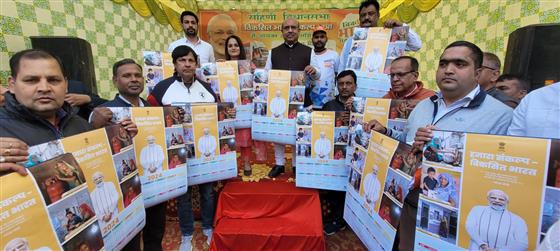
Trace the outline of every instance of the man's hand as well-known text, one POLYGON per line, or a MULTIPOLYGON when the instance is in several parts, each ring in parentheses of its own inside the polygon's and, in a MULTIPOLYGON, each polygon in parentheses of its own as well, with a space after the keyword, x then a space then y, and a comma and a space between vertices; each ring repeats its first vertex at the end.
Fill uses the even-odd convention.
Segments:
POLYGON ((384 26, 385 28, 389 28, 398 27, 403 25, 403 23, 398 21, 398 20, 393 19, 389 19, 385 21, 384 26))
POLYGON ((4 137, 0 137, 0 173, 8 172, 17 172, 21 175, 28 175, 24 167, 15 163, 22 162, 27 160, 29 154, 28 151, 28 147, 26 143, 18 139, 14 138, 4 137))
POLYGON ((304 71, 305 73, 310 75, 313 76, 317 73, 315 68, 313 66, 309 65, 307 65, 304 69, 304 71))
POLYGON ((105 107, 98 107, 93 110, 90 123, 91 124, 93 128, 98 129, 96 128, 101 128, 109 124, 113 116, 112 112, 109 108, 105 107))
POLYGON ((91 102, 91 100, 90 96, 82 94, 78 94, 68 93, 65 97, 65 101, 69 103, 73 106, 83 106, 81 105, 87 104, 91 102))
POLYGON ((365 126, 364 131, 368 133, 372 130, 373 130, 382 134, 386 134, 387 132, 387 128, 382 125, 381 123, 374 119, 366 123, 365 126))
POLYGON ((129 118, 128 118, 121 121, 119 121, 119 124, 125 128, 128 132, 133 139, 136 135, 137 135, 138 131, 137 125, 129 118))
POLYGON ((422 149, 427 142, 431 141, 433 136, 432 131, 434 129, 436 129, 436 127, 432 125, 427 125, 426 127, 422 127, 418 128, 418 129, 415 136, 413 146, 417 148, 422 149))
POLYGON ((344 104, 345 110, 350 111, 352 111, 353 103, 353 97, 349 97, 344 104))

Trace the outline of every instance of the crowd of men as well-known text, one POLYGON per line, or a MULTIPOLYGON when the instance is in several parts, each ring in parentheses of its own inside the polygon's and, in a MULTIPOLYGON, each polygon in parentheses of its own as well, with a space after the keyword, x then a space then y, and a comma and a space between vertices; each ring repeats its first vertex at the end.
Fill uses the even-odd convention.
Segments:
MULTIPOLYGON (((175 103, 220 102, 209 84, 195 78, 195 69, 202 64, 215 61, 214 52, 223 52, 223 41, 213 41, 213 46, 198 37, 199 20, 196 14, 185 10, 180 17, 185 36, 170 44, 168 50, 172 55, 175 75, 158 83, 146 100, 140 97, 145 83, 141 66, 132 59, 123 59, 115 63, 112 70, 114 83, 118 91, 113 100, 100 105, 91 113, 89 122, 79 117, 73 107, 91 103, 93 98, 67 95, 69 84, 59 59, 50 53, 35 49, 21 51, 11 57, 7 92, 3 96, 0 111, 0 169, 1 173, 14 172, 26 175, 25 169, 16 163, 28 160, 28 147, 102 127, 110 123, 112 112, 107 107, 169 106, 175 103)), ((423 83, 418 80, 420 65, 415 57, 403 56, 392 61, 390 71, 391 89, 383 98, 421 100, 411 113, 404 134, 386 127, 374 120, 367 122, 365 128, 411 144, 420 149, 431 140, 433 129, 502 135, 560 138, 560 84, 556 83, 530 92, 527 81, 515 75, 500 75, 501 62, 497 56, 489 52, 483 52, 476 44, 465 41, 457 41, 448 45, 439 58, 436 74, 437 92, 425 88, 423 83)), ((312 34, 313 49, 299 42, 299 21, 289 17, 282 24, 283 43, 271 50, 265 69, 302 70, 316 82, 305 89, 305 106, 327 111, 347 111, 344 119, 348 120, 357 85, 357 75, 351 70, 345 70, 353 38, 348 39, 340 56, 336 52, 325 47, 328 40, 326 30, 319 25, 312 34), (315 99, 309 98, 322 87, 328 87, 331 99, 315 99)), ((165 202, 147 209, 143 240, 145 250, 160 250, 165 226, 165 202)), ((406 199, 394 249, 412 250, 418 193, 410 192, 406 199)), ((183 237, 180 250, 192 250, 193 220, 191 188, 188 193, 177 198, 180 226, 183 237)), ((215 194, 212 183, 200 184, 202 228, 209 244, 212 234, 215 194)), ((344 207, 344 192, 327 191, 327 197, 333 208, 332 213, 324 219, 325 234, 332 234, 346 227, 341 215, 344 207)), ((374 0, 361 2, 359 9, 359 27, 376 27, 379 22, 379 3, 374 0)), ((285 145, 274 144, 275 164, 268 176, 275 177, 285 171, 285 145)), ((406 49, 415 51, 422 48, 421 38, 410 28, 406 49)), ((133 137, 137 132, 137 127, 129 118, 119 122, 133 137)), ((140 250, 140 234, 127 245, 124 250, 140 250)), ((395 20, 387 20, 382 26, 389 28, 407 25, 395 20)))

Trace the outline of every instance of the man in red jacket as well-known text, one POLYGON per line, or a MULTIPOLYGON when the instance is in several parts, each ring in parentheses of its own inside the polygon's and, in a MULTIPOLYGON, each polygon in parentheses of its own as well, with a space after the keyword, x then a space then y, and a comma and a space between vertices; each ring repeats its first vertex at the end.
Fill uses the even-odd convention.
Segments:
POLYGON ((424 88, 422 82, 418 81, 419 71, 418 73, 419 65, 416 58, 408 56, 401 56, 392 61, 390 70, 391 86, 390 91, 382 98, 399 99, 404 99, 421 100, 432 96, 436 93, 429 89, 424 88))

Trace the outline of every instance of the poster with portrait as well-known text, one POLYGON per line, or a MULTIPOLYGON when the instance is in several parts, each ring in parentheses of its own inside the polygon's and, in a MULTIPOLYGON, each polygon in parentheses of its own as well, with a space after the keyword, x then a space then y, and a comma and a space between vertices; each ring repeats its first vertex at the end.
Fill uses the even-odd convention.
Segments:
POLYGON ((187 145, 192 142, 192 133, 184 132, 182 124, 185 119, 183 111, 178 107, 120 107, 111 109, 114 115, 119 114, 130 117, 136 124, 138 128, 138 133, 134 139, 134 151, 119 157, 115 163, 120 168, 118 173, 123 177, 130 174, 129 170, 137 170, 141 183, 145 207, 150 207, 185 193, 188 187, 187 182, 187 169, 186 165, 187 153, 187 145), (137 162, 128 165, 125 160, 133 154, 137 162))
POLYGON ((396 27, 392 29, 387 29, 382 27, 364 28, 358 27, 354 28, 352 44, 349 51, 347 64, 345 68, 354 70, 358 76, 356 95, 362 97, 381 98, 390 88, 390 64, 396 58, 404 55, 408 33, 408 27, 396 27))
POLYGON ((391 250, 394 241, 404 200, 409 190, 409 186, 413 179, 414 174, 421 166, 421 152, 412 152, 412 147, 382 134, 374 132, 367 138, 368 144, 360 144, 354 141, 347 149, 346 164, 350 170, 347 188, 344 218, 362 241, 370 250, 391 250))
POLYGON ((298 112, 296 120, 296 157, 297 173, 296 186, 341 191, 345 191, 348 177, 348 170, 345 164, 346 148, 348 140, 348 121, 343 119, 344 113, 340 112, 316 111, 312 113, 308 112, 298 112))
POLYGON ((557 221, 560 215, 560 199, 557 186, 558 156, 552 150, 559 150, 558 141, 539 138, 513 137, 445 131, 433 131, 433 138, 426 146, 423 155, 422 181, 416 223, 415 250, 479 250, 483 249, 502 250, 535 250, 549 227, 557 221))
POLYGON ((210 84, 211 88, 220 98, 221 102, 226 102, 233 103, 236 109, 236 115, 235 128, 251 128, 251 123, 253 104, 252 105, 253 96, 253 76, 252 72, 251 61, 247 60, 240 60, 238 61, 227 61, 212 63, 204 63, 197 71, 197 77, 210 84))
MULTIPOLYGON (((84 203, 85 197, 89 197, 91 201, 91 213, 97 217, 97 227, 91 227, 98 230, 103 237, 106 249, 121 249, 145 226, 145 212, 140 179, 138 173, 132 138, 123 134, 124 128, 119 125, 113 125, 100 129, 94 130, 58 140, 34 146, 29 149, 30 156, 26 166, 31 166, 31 172, 38 183, 52 185, 51 189, 45 189, 43 195, 46 205, 56 207, 56 212, 69 208, 76 203, 84 203), (76 195, 75 202, 65 200, 67 195, 76 195), (126 163, 129 167, 126 171, 122 163, 126 163)), ((64 228, 60 222, 55 224, 55 229, 64 228)), ((57 217, 62 219, 62 214, 56 213, 57 217)))
POLYGON ((411 100, 389 99, 374 98, 354 97, 353 102, 353 109, 351 114, 350 123, 360 125, 356 127, 361 127, 365 123, 375 119, 382 125, 392 132, 387 135, 392 135, 393 137, 402 141, 406 138, 405 129, 409 115, 420 100, 411 100))
POLYGON ((295 124, 297 113, 305 111, 304 105, 305 89, 311 82, 311 78, 301 71, 270 70, 266 76, 266 71, 256 70, 254 76, 254 89, 252 127, 252 138, 256 140, 285 144, 295 145, 296 141, 296 128, 295 124))
POLYGON ((234 107, 233 103, 201 104, 186 104, 181 107, 185 112, 185 118, 189 118, 183 121, 183 130, 189 133, 189 138, 193 142, 188 144, 186 149, 187 153, 188 184, 193 185, 231 178, 237 176, 237 160, 235 144, 235 117, 231 111, 234 107))
POLYGON ((85 180, 81 169, 71 154, 65 154, 53 159, 43 162, 28 169, 28 176, 22 176, 16 173, 8 174, 0 177, 0 217, 2 224, 2 231, 0 231, 0 249, 5 250, 78 250, 82 248, 90 248, 88 250, 101 250, 104 246, 102 235, 89 193, 86 187, 85 180), (68 179, 66 173, 73 172, 74 180, 68 179))
POLYGON ((148 96, 155 86, 157 84, 164 79, 168 78, 172 76, 174 72, 174 67, 171 55, 172 54, 167 52, 149 51, 142 51, 142 57, 143 61, 139 64, 143 65, 143 69, 145 84, 145 89, 146 97, 148 96))

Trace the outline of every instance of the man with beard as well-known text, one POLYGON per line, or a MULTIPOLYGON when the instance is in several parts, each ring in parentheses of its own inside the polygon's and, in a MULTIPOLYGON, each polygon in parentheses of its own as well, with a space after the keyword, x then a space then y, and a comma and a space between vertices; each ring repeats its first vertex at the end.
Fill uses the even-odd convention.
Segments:
MULTIPOLYGON (((376 27, 379 19, 380 6, 377 0, 366 0, 361 3, 359 9, 359 17, 360 27, 365 28, 376 27)), ((353 44, 353 38, 349 37, 346 41, 344 45, 343 49, 340 55, 340 61, 338 65, 338 72, 344 70, 348 61, 348 57, 351 48, 353 44)), ((411 51, 418 51, 422 46, 422 42, 417 34, 411 29, 409 29, 409 33, 407 39, 406 50, 411 51)), ((406 25, 396 20, 392 19, 387 19, 383 25, 386 28, 391 28, 406 25)))
POLYGON ((212 45, 202 40, 198 36, 198 28, 199 20, 197 16, 193 12, 189 11, 183 11, 180 17, 180 21, 182 25, 185 36, 184 38, 181 38, 171 43, 168 48, 168 52, 171 53, 177 47, 183 45, 189 46, 195 51, 198 56, 200 64, 207 63, 215 61, 214 52, 212 45))
MULTIPOLYGON (((225 42, 226 38, 237 33, 237 27, 235 22, 229 15, 221 13, 214 16, 208 21, 207 28, 207 32, 209 43, 212 45, 216 59, 226 59, 225 52, 225 42)), ((244 46, 241 43, 240 46, 244 46)))
POLYGON ((311 91, 310 96, 314 109, 321 109, 325 103, 335 98, 334 97, 335 80, 337 72, 339 58, 337 52, 326 48, 326 45, 328 40, 326 31, 323 26, 317 26, 312 35, 312 41, 314 48, 314 52, 321 76, 315 83, 315 85, 311 91))

